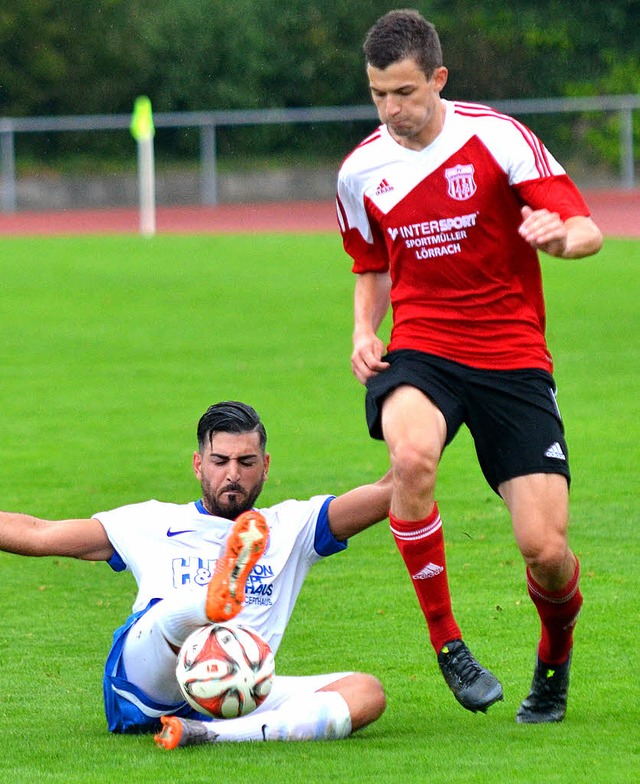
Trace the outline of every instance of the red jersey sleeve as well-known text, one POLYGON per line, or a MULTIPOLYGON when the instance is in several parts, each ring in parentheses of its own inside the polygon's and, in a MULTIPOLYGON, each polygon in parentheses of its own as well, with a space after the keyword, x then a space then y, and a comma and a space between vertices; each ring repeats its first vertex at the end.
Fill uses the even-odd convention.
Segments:
POLYGON ((590 211, 582 196, 573 182, 566 174, 562 174, 544 178, 525 181, 513 186, 523 201, 534 209, 547 209, 553 212, 557 212, 563 221, 571 217, 580 216, 590 217, 590 211))

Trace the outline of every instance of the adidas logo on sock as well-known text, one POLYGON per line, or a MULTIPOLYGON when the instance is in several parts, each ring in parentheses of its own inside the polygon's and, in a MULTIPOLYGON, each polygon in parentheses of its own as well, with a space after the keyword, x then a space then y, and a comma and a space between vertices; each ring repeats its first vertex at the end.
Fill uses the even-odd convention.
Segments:
POLYGON ((562 460, 566 460, 566 457, 559 443, 555 441, 544 453, 546 457, 562 460))
POLYGON ((376 189, 375 195, 378 196, 390 192, 394 190, 393 185, 392 187, 384 177, 376 189))
POLYGON ((412 576, 412 580, 416 580, 429 579, 438 575, 444 571, 444 567, 435 564, 431 562, 426 565, 418 572, 412 576))

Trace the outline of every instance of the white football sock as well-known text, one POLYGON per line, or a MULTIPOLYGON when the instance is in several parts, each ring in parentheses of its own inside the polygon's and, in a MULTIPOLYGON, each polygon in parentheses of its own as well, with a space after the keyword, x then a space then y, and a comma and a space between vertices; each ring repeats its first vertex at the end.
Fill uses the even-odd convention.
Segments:
POLYGON ((144 618, 153 613, 151 621, 156 624, 161 633, 169 643, 180 648, 188 636, 198 628, 210 624, 205 611, 205 592, 180 591, 175 595, 159 602, 145 614, 144 618))
POLYGON ((211 742, 275 741, 326 740, 344 738, 351 734, 351 717, 347 703, 339 693, 334 691, 321 691, 290 699, 277 709, 234 719, 203 723, 211 734, 211 742))

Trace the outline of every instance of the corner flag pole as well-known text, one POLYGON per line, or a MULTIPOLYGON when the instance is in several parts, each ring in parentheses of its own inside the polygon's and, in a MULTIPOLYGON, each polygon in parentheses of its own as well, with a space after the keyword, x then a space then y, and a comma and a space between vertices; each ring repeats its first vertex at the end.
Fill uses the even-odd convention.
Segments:
POLYGON ((140 96, 135 100, 130 129, 133 137, 137 141, 138 163, 138 180, 140 215, 140 233, 144 236, 153 236, 156 232, 155 199, 155 175, 153 139, 155 130, 153 122, 151 100, 145 96, 140 96))

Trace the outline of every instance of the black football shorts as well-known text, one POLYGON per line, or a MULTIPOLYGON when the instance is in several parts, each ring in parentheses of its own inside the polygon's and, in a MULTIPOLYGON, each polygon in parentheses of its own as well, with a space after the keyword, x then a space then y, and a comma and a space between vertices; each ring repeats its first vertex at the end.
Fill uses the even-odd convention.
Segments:
POLYGON ((555 383, 551 374, 539 369, 530 369, 501 371, 477 369, 418 351, 404 349, 391 352, 383 358, 391 364, 388 369, 371 378, 367 384, 366 413, 370 436, 383 440, 381 417, 384 401, 391 391, 402 385, 410 385, 422 391, 441 411, 447 423, 446 445, 452 441, 463 423, 467 426, 472 436, 481 469, 488 483, 495 491, 502 482, 515 477, 535 473, 551 473, 564 475, 570 481, 568 454, 561 415, 557 405, 555 383))

